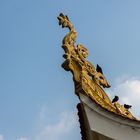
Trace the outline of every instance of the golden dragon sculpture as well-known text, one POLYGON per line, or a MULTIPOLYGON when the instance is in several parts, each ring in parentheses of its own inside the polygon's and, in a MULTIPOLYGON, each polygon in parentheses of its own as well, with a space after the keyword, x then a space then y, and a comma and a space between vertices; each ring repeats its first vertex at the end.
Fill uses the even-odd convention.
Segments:
POLYGON ((109 88, 110 86, 106 79, 100 66, 98 64, 96 68, 87 60, 86 59, 88 55, 88 50, 81 44, 77 44, 75 47, 76 36, 77 38, 77 33, 73 25, 70 21, 67 15, 63 15, 62 13, 57 17, 59 21, 59 25, 62 25, 62 28, 67 28, 70 30, 69 31, 65 37, 63 38, 62 45, 63 50, 64 48, 65 54, 62 56, 66 59, 62 65, 63 68, 67 71, 71 71, 71 72, 73 75, 73 79, 75 86, 75 92, 78 96, 79 93, 82 93, 88 96, 94 101, 102 107, 108 110, 109 111, 113 112, 127 118, 131 119, 135 119, 135 118, 129 110, 125 108, 119 103, 112 103, 110 99, 103 89, 101 88, 109 88))

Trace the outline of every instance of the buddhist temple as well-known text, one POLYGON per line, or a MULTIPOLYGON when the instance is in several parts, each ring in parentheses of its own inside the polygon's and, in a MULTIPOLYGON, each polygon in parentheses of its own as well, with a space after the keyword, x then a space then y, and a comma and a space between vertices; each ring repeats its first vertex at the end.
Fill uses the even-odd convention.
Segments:
POLYGON ((77 37, 77 33, 73 25, 67 16, 61 13, 58 17, 59 25, 62 25, 62 28, 67 28, 70 30, 63 39, 62 43, 62 47, 64 50, 64 54, 63 56, 65 60, 61 66, 67 71, 71 71, 75 88, 75 93, 78 97, 80 102, 77 106, 80 125, 81 131, 81 139, 84 140, 140 140, 140 121, 129 111, 130 105, 123 105, 119 103, 117 95, 114 99, 110 99, 106 92, 105 93, 104 88, 110 88, 109 84, 103 73, 102 69, 97 63, 96 67, 92 64, 86 59, 88 55, 88 50, 81 44, 74 45, 77 37))

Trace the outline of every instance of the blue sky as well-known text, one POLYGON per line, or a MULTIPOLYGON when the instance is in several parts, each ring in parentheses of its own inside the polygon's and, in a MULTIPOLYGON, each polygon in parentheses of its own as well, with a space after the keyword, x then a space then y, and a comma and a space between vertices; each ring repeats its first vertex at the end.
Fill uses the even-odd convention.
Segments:
POLYGON ((63 60, 62 56, 64 52, 61 46, 61 42, 67 31, 58 26, 58 22, 56 18, 60 12, 67 14, 75 26, 78 33, 77 43, 82 43, 89 51, 89 55, 88 60, 96 65, 98 63, 102 68, 109 82, 112 86, 110 90, 106 90, 112 98, 116 94, 120 96, 122 103, 129 103, 133 105, 132 111, 140 118, 139 106, 140 96, 140 41, 140 8, 139 10, 140 0, 89 0, 85 1, 77 0, 66 1, 62 0, 57 1, 53 0, 1 0, 0 3, 0 86, 0 140, 66 140, 74 140, 81 139, 77 115, 76 104, 79 102, 77 97, 74 94, 74 88, 71 74, 65 71, 60 67, 64 60, 63 60))

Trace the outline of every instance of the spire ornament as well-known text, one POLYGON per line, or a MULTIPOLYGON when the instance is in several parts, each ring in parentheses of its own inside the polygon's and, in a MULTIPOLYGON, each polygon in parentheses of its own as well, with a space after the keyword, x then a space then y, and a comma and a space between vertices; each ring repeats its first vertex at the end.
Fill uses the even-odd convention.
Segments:
POLYGON ((62 66, 66 71, 70 71, 72 74, 75 87, 75 92, 78 97, 79 92, 85 95, 86 95, 103 108, 109 111, 127 118, 132 119, 136 119, 131 113, 131 112, 118 102, 113 103, 103 89, 104 88, 109 88, 110 86, 103 73, 103 71, 101 67, 97 64, 97 65, 96 69, 93 64, 92 64, 87 60, 86 59, 88 55, 88 50, 81 44, 79 44, 75 45, 77 34, 76 30, 75 30, 73 25, 69 19, 68 16, 61 13, 59 13, 61 14, 57 17, 59 21, 59 25, 63 26, 61 27, 63 28, 67 28, 70 30, 69 31, 63 39, 62 44, 62 49, 63 47, 65 53, 63 56, 65 59, 64 64, 63 62, 62 66))

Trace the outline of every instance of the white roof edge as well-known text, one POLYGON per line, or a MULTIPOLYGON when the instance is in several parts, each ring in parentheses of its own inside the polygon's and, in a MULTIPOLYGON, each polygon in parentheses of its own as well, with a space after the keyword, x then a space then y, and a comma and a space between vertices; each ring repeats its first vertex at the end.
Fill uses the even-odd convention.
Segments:
POLYGON ((133 129, 140 129, 140 121, 136 120, 132 120, 124 117, 118 114, 116 114, 107 110, 99 105, 95 102, 85 95, 81 93, 79 93, 79 97, 81 102, 92 110, 93 110, 99 114, 115 122, 125 126, 131 127, 133 129))

